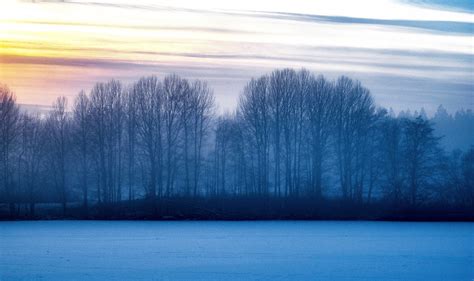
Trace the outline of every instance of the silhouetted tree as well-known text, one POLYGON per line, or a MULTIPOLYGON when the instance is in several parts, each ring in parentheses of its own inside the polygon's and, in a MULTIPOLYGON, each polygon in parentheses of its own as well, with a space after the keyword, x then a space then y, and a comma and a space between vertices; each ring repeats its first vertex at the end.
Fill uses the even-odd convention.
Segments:
POLYGON ((335 109, 334 88, 334 84, 320 75, 319 77, 311 79, 309 92, 305 97, 304 105, 307 113, 311 161, 311 184, 312 188, 311 193, 318 198, 322 198, 322 191, 324 167, 324 163, 327 162, 328 154, 328 146, 329 138, 332 132, 332 128, 334 120, 335 109))
POLYGON ((68 200, 67 193, 68 193, 67 186, 67 174, 66 176, 68 162, 68 158, 70 150, 70 134, 71 130, 70 118, 67 112, 67 99, 64 97, 59 97, 53 105, 53 108, 48 117, 47 126, 48 134, 51 141, 49 149, 51 152, 50 162, 51 160, 51 169, 53 176, 55 185, 58 192, 63 211, 65 214, 68 200))
POLYGON ((243 134, 245 135, 245 139, 248 143, 248 149, 252 159, 257 159, 248 164, 253 168, 255 177, 256 193, 261 195, 269 193, 269 179, 270 163, 269 155, 270 151, 271 125, 271 121, 269 99, 268 77, 262 77, 258 79, 252 79, 245 88, 240 100, 239 107, 239 111, 242 121, 243 134))
POLYGON ((15 195, 14 184, 12 180, 12 155, 14 151, 15 142, 19 133, 18 126, 20 117, 18 105, 16 103, 16 97, 7 86, 0 85, 0 146, 1 160, 0 164, 1 174, 1 182, 9 207, 10 215, 13 216, 15 211, 15 195))
POLYGON ((127 173, 128 189, 128 199, 130 203, 134 197, 134 189, 136 182, 136 167, 137 167, 136 163, 137 159, 136 154, 138 153, 137 148, 138 131, 139 122, 139 113, 138 98, 139 94, 135 92, 137 91, 133 87, 127 91, 124 98, 125 108, 125 120, 126 142, 127 173))
POLYGON ((382 121, 382 125, 380 129, 381 136, 380 151, 381 154, 384 179, 383 183, 385 192, 391 201, 395 203, 400 203, 403 199, 403 188, 404 184, 403 163, 403 123, 400 119, 389 116, 382 121))
POLYGON ((212 91, 208 86, 207 83, 197 80, 192 83, 190 94, 189 111, 189 116, 188 114, 190 129, 191 141, 192 155, 189 159, 192 165, 192 183, 193 195, 197 196, 200 183, 200 178, 202 167, 203 155, 202 157, 204 143, 209 135, 211 123, 214 112, 214 99, 212 91))
POLYGON ((122 165, 121 161, 122 151, 122 147, 123 121, 124 123, 122 100, 122 86, 119 81, 113 80, 107 83, 99 83, 95 85, 91 92, 90 98, 91 114, 93 120, 91 128, 95 159, 97 160, 98 188, 98 201, 110 202, 121 198, 121 175, 122 165))
POLYGON ((92 126, 90 102, 86 94, 82 90, 76 98, 74 102, 73 115, 73 131, 75 151, 79 159, 79 170, 80 178, 79 182, 83 195, 83 205, 86 210, 88 209, 89 194, 90 160, 89 160, 91 149, 91 136, 90 127, 92 126))
POLYGON ((408 194, 409 201, 412 206, 416 206, 418 202, 420 189, 426 187, 429 183, 430 178, 433 174, 437 153, 439 152, 438 147, 439 138, 435 137, 433 133, 434 130, 431 123, 427 120, 420 116, 419 116, 414 119, 406 119, 404 127, 404 145, 405 164, 407 176, 408 194))
POLYGON ((463 181, 462 196, 465 200, 465 204, 472 207, 474 206, 474 147, 472 146, 465 154, 462 159, 462 169, 463 181))
POLYGON ((179 139, 182 129, 182 123, 180 122, 181 112, 183 105, 183 98, 189 90, 189 83, 185 80, 176 75, 171 75, 164 78, 163 85, 163 115, 165 146, 166 155, 165 160, 166 182, 166 188, 165 192, 166 196, 170 196, 175 186, 175 182, 178 166, 178 155, 179 139))
POLYGON ((363 87, 359 82, 343 76, 338 79, 335 88, 335 115, 336 119, 335 124, 335 143, 337 164, 342 194, 344 199, 353 199, 361 203, 362 199, 367 160, 368 133, 374 121, 374 117, 375 107, 371 96, 369 90, 363 87))
POLYGON ((20 112, 13 93, 5 86, 0 86, 0 203, 8 204, 11 218, 25 210, 25 214, 32 216, 39 212, 38 203, 60 203, 65 214, 68 206, 81 206, 88 216, 110 215, 115 211, 130 212, 144 199, 153 206, 153 216, 180 213, 181 208, 198 212, 229 210, 237 215, 246 210, 263 210, 263 215, 271 217, 292 216, 294 212, 310 217, 324 214, 324 209, 341 199, 350 206, 364 206, 357 211, 379 213, 378 206, 392 210, 408 206, 428 208, 458 208, 464 212, 474 205, 474 148, 466 149, 471 142, 472 111, 461 110, 451 115, 441 106, 431 120, 424 111, 404 111, 397 116, 391 111, 376 107, 371 94, 359 81, 343 76, 333 80, 314 75, 307 70, 280 69, 250 80, 243 89, 235 112, 215 115, 214 94, 204 81, 190 81, 177 75, 143 77, 127 86, 116 80, 95 84, 89 95, 81 91, 69 109, 65 97, 58 98, 49 113, 44 115, 20 112), (192 204, 183 207, 180 203, 190 199, 192 204), (198 207, 204 202, 215 210, 198 207), (123 198, 128 200, 127 208, 121 208, 123 198), (440 139, 441 135, 450 136, 448 140, 440 139))
POLYGON ((138 130, 139 139, 147 161, 149 181, 148 182, 147 194, 153 200, 158 193, 161 197, 163 190, 162 185, 162 165, 163 159, 162 134, 163 89, 161 84, 155 76, 145 78, 141 78, 138 82, 133 85, 131 93, 136 99, 137 104, 138 130))
POLYGON ((20 159, 22 166, 19 166, 18 172, 25 181, 26 185, 26 197, 29 204, 29 211, 32 218, 35 214, 35 203, 37 202, 39 195, 39 189, 41 181, 41 173, 44 167, 44 157, 47 152, 45 149, 47 141, 46 138, 44 122, 37 116, 33 116, 23 115, 21 119, 21 135, 20 139, 21 143, 21 148, 20 159))

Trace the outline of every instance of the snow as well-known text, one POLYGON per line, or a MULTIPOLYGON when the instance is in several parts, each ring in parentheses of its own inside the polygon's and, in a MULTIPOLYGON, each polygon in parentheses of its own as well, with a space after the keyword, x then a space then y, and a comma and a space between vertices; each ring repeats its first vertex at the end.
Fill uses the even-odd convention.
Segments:
POLYGON ((255 222, 185 222, 79 221, 37 221, 33 222, 0 222, 0 280, 147 280, 154 281, 177 280, 406 280, 474 280, 474 223, 412 223, 390 222, 307 222, 285 221, 255 222))

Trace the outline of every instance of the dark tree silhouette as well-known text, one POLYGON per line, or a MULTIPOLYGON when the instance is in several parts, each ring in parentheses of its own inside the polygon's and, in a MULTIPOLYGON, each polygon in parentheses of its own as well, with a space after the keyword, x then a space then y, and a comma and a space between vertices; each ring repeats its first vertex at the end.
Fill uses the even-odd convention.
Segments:
POLYGON ((429 121, 420 116, 419 116, 414 119, 409 119, 405 120, 404 152, 405 158, 404 164, 405 163, 407 171, 407 178, 409 202, 414 206, 417 205, 420 194, 420 189, 427 186, 435 168, 436 158, 437 153, 439 152, 437 147, 439 139, 434 136, 432 126, 429 121))
POLYGON ((12 155, 15 149, 15 142, 17 139, 19 132, 18 126, 20 117, 18 105, 16 103, 16 96, 11 92, 7 86, 0 85, 0 145, 1 161, 0 165, 1 171, 1 182, 7 202, 8 202, 9 206, 10 215, 13 216, 15 212, 15 195, 14 184, 12 176, 12 155))
POLYGON ((331 80, 305 70, 281 69, 250 80, 241 93, 237 109, 231 113, 217 114, 212 89, 203 81, 190 81, 174 74, 161 78, 154 76, 144 77, 127 86, 116 80, 95 84, 90 93, 79 92, 70 108, 65 97, 58 98, 49 113, 44 115, 21 113, 13 93, 5 86, 0 86, 0 217, 42 216, 56 208, 45 208, 44 204, 56 204, 62 212, 61 217, 133 218, 150 216, 154 218, 325 218, 395 216, 418 210, 433 214, 453 210, 466 217, 472 216, 474 204, 474 147, 467 148, 468 137, 457 143, 449 127, 468 130, 473 115, 471 111, 462 110, 451 116, 441 106, 431 121, 421 109, 419 113, 401 112, 398 116, 376 105, 369 90, 358 81, 344 76, 331 80))

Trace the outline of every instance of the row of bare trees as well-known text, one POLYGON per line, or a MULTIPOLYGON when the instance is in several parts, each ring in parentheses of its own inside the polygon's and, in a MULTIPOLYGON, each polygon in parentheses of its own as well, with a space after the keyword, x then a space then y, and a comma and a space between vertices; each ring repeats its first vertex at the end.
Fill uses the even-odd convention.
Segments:
POLYGON ((65 211, 69 202, 77 201, 79 197, 86 208, 90 202, 113 202, 145 196, 151 198, 183 194, 187 196, 196 195, 201 187, 202 166, 205 156, 203 152, 209 140, 214 106, 214 98, 207 84, 200 81, 191 82, 172 74, 161 81, 155 76, 143 78, 126 88, 116 79, 106 83, 97 83, 88 95, 83 92, 79 93, 70 109, 66 98, 60 96, 46 116, 21 113, 13 95, 7 87, 1 87, 0 96, 3 100, 0 104, 2 131, 2 201, 9 203, 13 213, 15 203, 28 202, 32 214, 36 202, 60 201, 65 211))
POLYGON ((298 197, 314 198, 316 203, 324 198, 339 197, 345 200, 360 203, 383 199, 394 203, 416 205, 433 200, 468 205, 474 203, 473 170, 474 149, 448 155, 440 146, 430 121, 422 116, 397 117, 376 106, 370 93, 360 82, 344 76, 332 81, 304 70, 282 69, 251 80, 244 88, 236 112, 216 116, 212 90, 203 81, 189 81, 172 74, 162 79, 152 76, 143 78, 128 86, 116 80, 96 84, 88 95, 81 91, 70 105, 65 97, 59 97, 47 114, 29 114, 21 111, 12 92, 6 86, 0 87, 0 203, 5 203, 12 215, 18 212, 18 205, 28 206, 29 213, 34 215, 36 203, 59 202, 65 212, 68 204, 80 202, 86 209, 92 203, 107 203, 147 198, 156 203, 156 198, 218 196, 298 197))
POLYGON ((474 188, 470 182, 472 148, 456 160, 459 166, 456 172, 446 170, 446 165, 454 156, 445 152, 440 144, 440 138, 435 134, 432 122, 422 115, 397 117, 383 108, 376 107, 369 90, 358 81, 343 76, 333 81, 321 76, 315 76, 306 70, 296 71, 286 68, 251 80, 244 89, 236 112, 219 117, 216 122, 214 152, 214 192, 218 193, 284 197, 312 197, 317 200, 330 197, 340 197, 347 201, 362 203, 382 198, 396 204, 408 204, 414 206, 433 200, 448 200, 446 195, 459 196, 455 204, 474 204, 474 188), (446 182, 450 173, 458 173, 462 170, 463 176, 457 176, 457 191, 446 192, 452 184, 446 182))

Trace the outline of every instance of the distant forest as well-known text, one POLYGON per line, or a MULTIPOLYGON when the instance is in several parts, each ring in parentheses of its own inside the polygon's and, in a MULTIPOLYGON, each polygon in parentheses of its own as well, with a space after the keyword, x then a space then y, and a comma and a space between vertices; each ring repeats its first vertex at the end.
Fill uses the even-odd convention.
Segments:
POLYGON ((472 220, 474 211, 474 116, 472 110, 461 110, 450 116, 441 105, 434 117, 428 118, 424 111, 396 113, 376 105, 370 91, 358 81, 344 76, 331 80, 304 70, 281 69, 249 81, 241 93, 237 108, 232 113, 218 114, 212 90, 205 82, 187 80, 176 75, 144 77, 128 86, 116 80, 96 84, 89 93, 81 92, 71 102, 60 96, 46 114, 22 112, 13 93, 6 85, 0 88, 0 217, 4 219, 28 218, 157 219, 453 219, 472 220))

